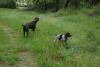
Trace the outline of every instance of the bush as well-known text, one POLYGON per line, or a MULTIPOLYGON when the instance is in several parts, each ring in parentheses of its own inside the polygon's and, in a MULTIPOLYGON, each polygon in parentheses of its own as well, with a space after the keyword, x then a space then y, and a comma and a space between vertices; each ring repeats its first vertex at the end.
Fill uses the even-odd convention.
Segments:
POLYGON ((16 8, 16 4, 15 0, 0 0, 0 8, 16 8))

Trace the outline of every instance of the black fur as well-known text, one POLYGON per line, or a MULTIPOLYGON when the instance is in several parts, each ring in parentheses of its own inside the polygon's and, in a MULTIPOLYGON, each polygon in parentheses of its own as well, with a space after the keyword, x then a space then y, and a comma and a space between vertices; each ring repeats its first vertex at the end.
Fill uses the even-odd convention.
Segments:
POLYGON ((28 38, 29 35, 29 29, 33 29, 31 30, 35 32, 37 21, 38 23, 39 19, 38 17, 35 17, 35 19, 29 23, 24 24, 22 25, 23 27, 24 38, 26 35, 25 35, 26 33, 28 38))
POLYGON ((65 32, 65 40, 66 42, 68 38, 72 36, 68 31, 66 34, 65 32))

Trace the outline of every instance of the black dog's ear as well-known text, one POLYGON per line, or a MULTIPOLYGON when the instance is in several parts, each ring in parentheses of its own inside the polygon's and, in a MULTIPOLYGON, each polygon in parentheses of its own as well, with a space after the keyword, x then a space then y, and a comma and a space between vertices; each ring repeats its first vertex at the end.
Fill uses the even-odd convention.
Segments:
POLYGON ((40 18, 38 17, 36 17, 32 20, 39 21, 40 18))

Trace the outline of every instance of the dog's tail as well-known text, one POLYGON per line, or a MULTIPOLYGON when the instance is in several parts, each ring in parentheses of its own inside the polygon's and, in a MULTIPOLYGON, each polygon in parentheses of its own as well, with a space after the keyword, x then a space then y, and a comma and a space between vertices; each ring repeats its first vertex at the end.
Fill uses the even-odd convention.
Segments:
POLYGON ((26 28, 24 24, 21 25, 23 26, 21 27, 26 28))
POLYGON ((25 25, 22 24, 23 28, 25 25))
POLYGON ((24 26, 26 25, 22 24, 23 27, 26 27, 24 26))

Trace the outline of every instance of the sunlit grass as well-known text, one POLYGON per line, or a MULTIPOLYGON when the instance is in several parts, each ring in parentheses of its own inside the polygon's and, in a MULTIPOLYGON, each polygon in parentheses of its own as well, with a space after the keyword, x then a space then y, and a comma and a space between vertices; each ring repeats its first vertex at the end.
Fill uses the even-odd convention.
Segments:
POLYGON ((7 9, 0 9, 0 20, 1 26, 3 25, 8 27, 15 31, 17 31, 16 32, 18 36, 16 39, 17 39, 16 44, 14 44, 10 43, 10 39, 7 39, 10 37, 3 31, 3 27, 1 27, 0 31, 0 53, 1 51, 0 61, 6 63, 17 64, 18 59, 16 55, 18 52, 22 52, 29 51, 35 56, 37 64, 38 67, 100 67, 100 44, 100 27, 100 16, 95 17, 89 16, 81 11, 77 11, 74 13, 65 12, 61 11, 56 13, 40 13, 28 11, 23 11, 7 9), (20 26, 24 23, 30 22, 35 16, 39 16, 40 18, 40 20, 37 25, 36 32, 34 32, 30 31, 30 34, 28 38, 24 38, 23 35, 22 30, 22 26, 20 26), (54 35, 57 34, 62 33, 65 32, 70 32, 72 35, 72 39, 71 37, 68 41, 67 47, 68 45, 69 49, 67 49, 61 44, 57 44, 59 43, 54 44, 54 35), (10 54, 10 55, 8 54, 9 52, 10 54), (7 46, 9 47, 4 47, 7 46), (11 50, 6 50, 9 49, 11 50), (6 56, 4 55, 7 54, 6 56))

